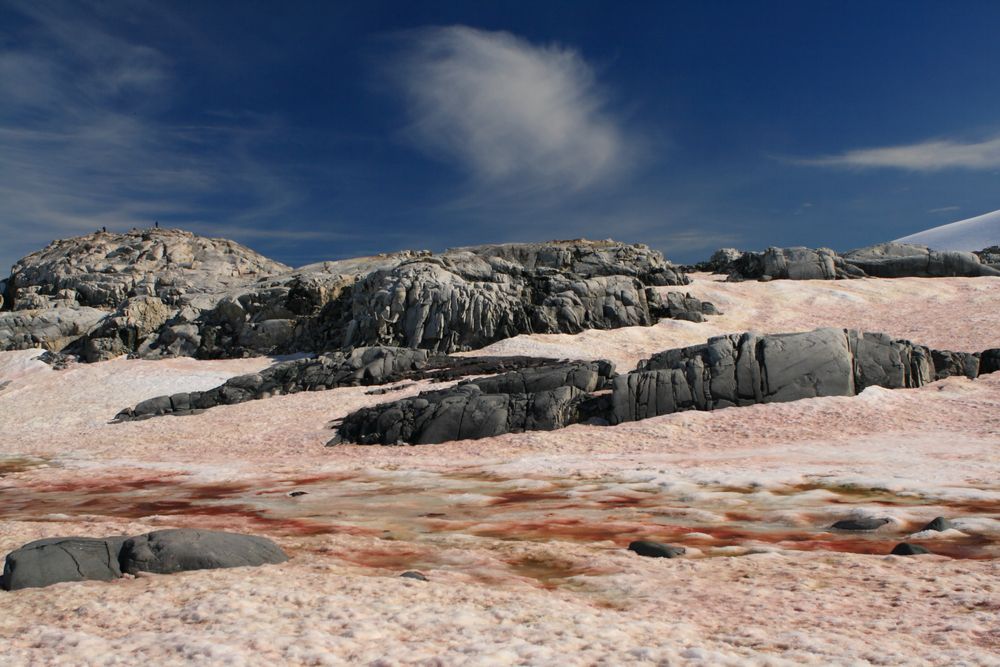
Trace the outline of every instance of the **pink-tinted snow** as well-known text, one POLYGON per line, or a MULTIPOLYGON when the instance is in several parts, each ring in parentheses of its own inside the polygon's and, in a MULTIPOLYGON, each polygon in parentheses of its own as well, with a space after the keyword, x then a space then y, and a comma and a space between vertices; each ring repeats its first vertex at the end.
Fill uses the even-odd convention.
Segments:
MULTIPOLYGON (((328 422, 359 407, 417 392, 420 385, 384 396, 368 396, 363 388, 297 394, 213 409, 197 416, 108 424, 119 409, 155 395, 208 388, 234 375, 266 367, 270 360, 144 362, 120 360, 53 371, 26 351, 0 354, 0 434, 0 552, 48 535, 134 533, 176 525, 235 530, 271 536, 293 556, 285 565, 54 586, 2 594, 3 664, 345 664, 908 664, 1000 664, 1000 373, 973 381, 957 377, 917 390, 869 389, 859 396, 667 416, 616 427, 587 426, 422 447, 326 447, 328 422), (640 537, 681 544, 689 550, 684 559, 643 559, 622 548, 640 537), (831 522, 852 516, 885 516, 892 521, 876 533, 858 536, 827 530, 831 522), (884 555, 907 538, 940 554, 906 559, 884 555), (907 537, 940 513, 956 520, 956 530, 907 537), (398 579, 405 569, 421 569, 429 583, 398 579)), ((704 324, 680 322, 575 336, 523 336, 489 347, 495 353, 615 359, 622 370, 655 351, 746 328, 769 333, 838 325, 885 332, 939 348, 970 351, 1000 346, 1000 278, 730 284, 699 275, 688 290, 726 312, 704 324)))

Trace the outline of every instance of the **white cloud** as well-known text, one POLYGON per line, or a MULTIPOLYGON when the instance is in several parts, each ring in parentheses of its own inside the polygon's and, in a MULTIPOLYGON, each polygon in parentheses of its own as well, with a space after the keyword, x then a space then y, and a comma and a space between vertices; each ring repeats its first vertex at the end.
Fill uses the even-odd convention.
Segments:
POLYGON ((511 186, 518 190, 580 190, 620 175, 632 162, 626 135, 607 108, 607 101, 596 80, 593 69, 572 49, 555 45, 537 46, 510 34, 457 26, 425 29, 406 35, 404 52, 393 67, 392 80, 404 94, 412 122, 406 134, 415 145, 432 155, 461 164, 481 183, 511 186))
POLYGON ((886 147, 850 150, 841 154, 816 158, 795 160, 797 164, 854 168, 892 168, 925 172, 949 169, 991 169, 1000 167, 1000 136, 977 142, 962 142, 945 139, 931 140, 914 144, 886 147))

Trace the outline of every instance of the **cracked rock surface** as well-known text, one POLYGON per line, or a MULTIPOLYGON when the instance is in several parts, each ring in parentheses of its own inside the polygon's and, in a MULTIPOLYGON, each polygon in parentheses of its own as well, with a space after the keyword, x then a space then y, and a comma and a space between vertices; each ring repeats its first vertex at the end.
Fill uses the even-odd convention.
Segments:
POLYGON ((647 246, 584 240, 469 247, 433 255, 425 251, 410 251, 310 265, 293 270, 228 240, 202 238, 181 230, 149 229, 122 234, 101 233, 56 242, 18 262, 5 285, 5 312, 0 313, 0 351, 41 345, 54 352, 72 352, 91 362, 128 354, 149 359, 180 356, 208 359, 330 351, 373 346, 408 347, 442 353, 472 350, 522 333, 578 333, 584 330, 652 325, 663 316, 698 321, 715 309, 689 295, 669 294, 665 304, 654 287, 688 284, 687 276, 647 246))

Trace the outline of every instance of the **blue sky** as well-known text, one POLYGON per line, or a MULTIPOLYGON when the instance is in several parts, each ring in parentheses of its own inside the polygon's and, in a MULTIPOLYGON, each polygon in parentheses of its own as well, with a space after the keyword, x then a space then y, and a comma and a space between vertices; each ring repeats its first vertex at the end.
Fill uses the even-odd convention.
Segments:
POLYGON ((702 258, 719 246, 810 245, 844 249, 891 239, 1000 207, 1000 2, 721 2, 294 2, 60 2, 0 0, 0 264, 5 265, 59 237, 159 223, 237 240, 290 265, 405 248, 440 249, 472 243, 587 237, 646 242, 677 262, 702 258))

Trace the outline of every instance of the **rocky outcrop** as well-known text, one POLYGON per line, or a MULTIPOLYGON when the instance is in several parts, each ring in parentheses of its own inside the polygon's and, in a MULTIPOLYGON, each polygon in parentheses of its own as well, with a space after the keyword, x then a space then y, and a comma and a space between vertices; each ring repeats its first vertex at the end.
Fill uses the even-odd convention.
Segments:
POLYGON ((277 364, 260 372, 238 376, 215 388, 200 392, 187 392, 151 398, 118 413, 115 422, 140 420, 162 415, 191 415, 219 405, 229 405, 304 391, 317 391, 349 386, 383 385, 408 380, 449 381, 472 375, 493 375, 499 373, 551 367, 566 363, 552 359, 525 357, 456 357, 441 355, 430 355, 427 351, 408 348, 372 347, 330 353, 314 358, 301 359, 277 364))
POLYGON ((979 259, 981 263, 1000 269, 1000 246, 995 245, 979 251, 975 251, 974 253, 979 259))
POLYGON ((119 578, 125 573, 151 572, 165 574, 191 570, 251 566, 285 562, 288 558, 277 545, 267 538, 231 533, 185 529, 157 531, 134 537, 119 536, 104 538, 69 537, 38 540, 9 553, 6 557, 0 588, 8 590, 47 586, 55 583, 91 580, 107 581, 119 578))
POLYGON ((77 342, 99 323, 108 314, 100 310, 88 307, 69 306, 40 310, 0 311, 0 351, 39 348, 54 352, 62 350, 77 342))
POLYGON ((35 314, 6 323, 0 318, 0 350, 43 343, 60 352, 71 342, 87 362, 127 354, 148 358, 179 356, 222 358, 326 351, 375 346, 407 347, 445 353, 478 348, 514 335, 529 333, 575 333, 588 329, 651 325, 664 316, 696 321, 713 310, 688 296, 669 295, 665 304, 655 286, 687 284, 686 275, 647 247, 606 241, 571 241, 470 247, 440 253, 406 252, 310 265, 294 271, 229 241, 202 238, 177 230, 153 229, 121 234, 99 233, 55 243, 17 263, 8 285, 8 309, 35 314), (72 337, 34 326, 35 319, 51 320, 84 307, 100 309, 104 316, 73 329, 72 337))
POLYGON ((584 330, 652 325, 666 309, 657 292, 639 278, 646 278, 655 284, 686 281, 686 277, 670 269, 661 258, 654 264, 650 258, 659 256, 644 250, 640 271, 628 264, 618 265, 618 273, 613 275, 610 259, 630 254, 624 251, 635 247, 615 245, 621 252, 614 252, 603 243, 588 255, 589 242, 551 243, 552 257, 540 252, 537 246, 513 245, 451 251, 440 256, 420 258, 368 274, 355 283, 350 301, 351 310, 341 345, 391 345, 419 348, 446 353, 480 348, 498 340, 526 333, 578 333, 584 330), (572 261, 572 257, 601 257, 601 261, 572 261), (565 265, 585 272, 581 274, 561 270, 565 265))
POLYGON ((229 287, 242 285, 257 278, 287 272, 288 267, 268 259, 237 243, 223 239, 210 239, 179 230, 158 228, 119 233, 98 232, 87 236, 55 241, 44 249, 25 257, 14 265, 8 287, 12 302, 9 308, 18 309, 46 307, 50 301, 58 300, 90 307, 114 310, 132 296, 153 296, 168 304, 177 304, 196 293, 219 292, 229 287))
POLYGON ((450 388, 368 408, 352 413, 336 426, 339 435, 330 443, 353 442, 361 444, 428 443, 477 438, 525 430, 549 430, 580 422, 619 424, 687 410, 710 410, 763 403, 785 402, 825 396, 854 396, 869 387, 916 388, 954 374, 974 378, 982 373, 1000 370, 1000 349, 977 354, 936 351, 882 334, 840 329, 821 329, 809 332, 771 335, 748 333, 714 337, 705 344, 664 351, 640 363, 635 371, 615 377, 609 367, 588 366, 585 377, 566 372, 574 366, 538 370, 531 382, 515 374, 480 379, 450 388), (611 392, 601 391, 610 384, 611 392))
POLYGON ((475 439, 529 430, 554 430, 582 421, 581 403, 593 392, 605 387, 613 373, 613 366, 609 361, 572 363, 550 368, 530 369, 462 383, 452 388, 421 393, 417 396, 355 411, 337 425, 337 435, 329 444, 348 442, 363 444, 430 444, 462 439, 475 439))
POLYGON ((918 245, 887 243, 854 250, 841 255, 827 248, 813 249, 801 247, 787 248, 769 248, 763 252, 745 252, 728 263, 729 281, 782 279, 803 280, 823 279, 827 280, 871 277, 888 278, 907 277, 1000 276, 1000 270, 982 263, 976 254, 950 251, 938 252, 918 245))
POLYGON ((868 276, 885 278, 908 277, 957 277, 1000 276, 1000 270, 983 264, 975 254, 967 252, 931 250, 924 246, 894 243, 886 243, 851 251, 843 255, 845 261, 863 271, 868 276))

